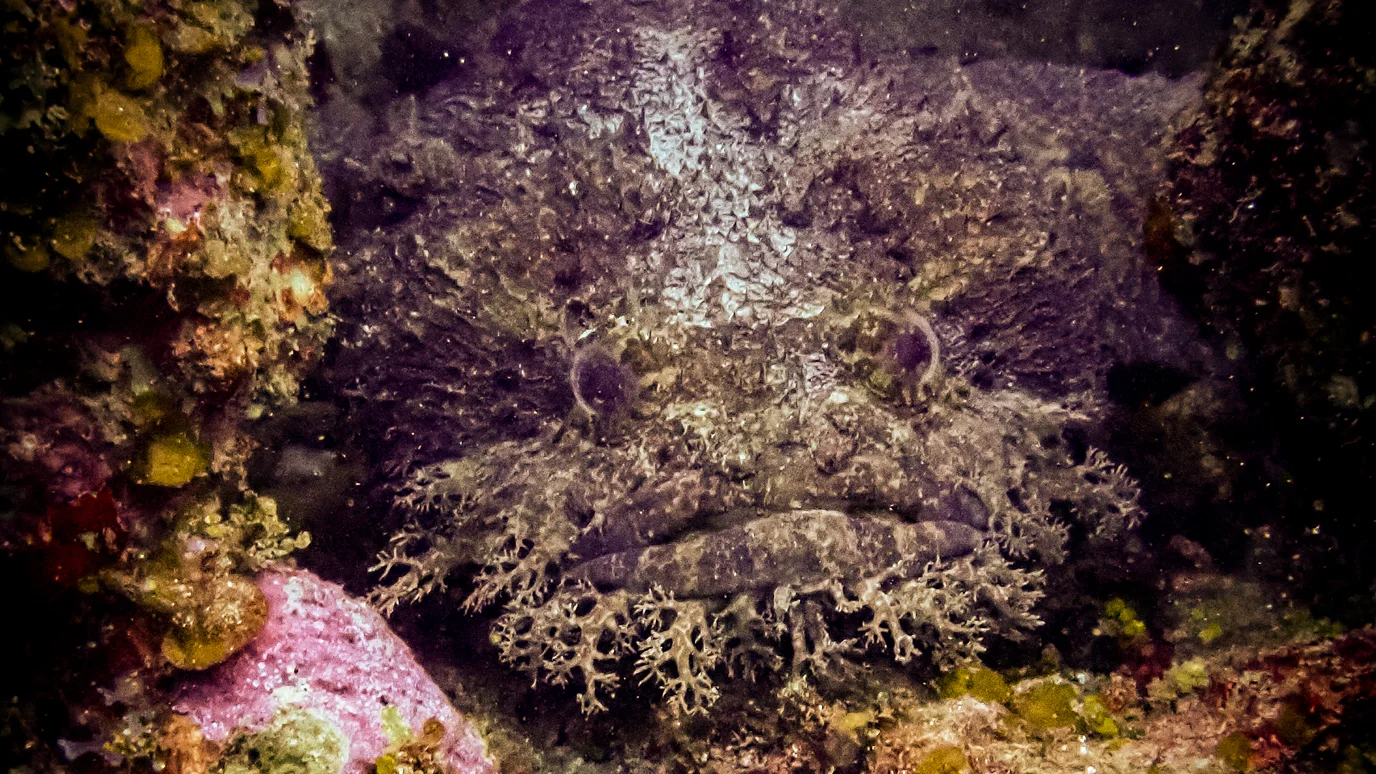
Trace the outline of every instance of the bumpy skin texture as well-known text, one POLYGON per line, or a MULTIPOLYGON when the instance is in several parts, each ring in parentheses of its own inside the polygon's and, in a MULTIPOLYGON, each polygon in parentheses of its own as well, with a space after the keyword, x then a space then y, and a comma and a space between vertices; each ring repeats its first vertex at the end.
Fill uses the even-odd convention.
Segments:
POLYGON ((1090 541, 1114 536, 1138 517, 1135 484, 1079 433, 1096 419, 1106 372, 1117 361, 1151 359, 1194 370, 1204 356, 1140 262, 1140 204, 1161 169, 1165 120, 1193 97, 1189 84, 1004 62, 964 68, 944 58, 872 62, 832 9, 805 3, 602 4, 544 4, 499 33, 493 47, 503 77, 447 83, 399 108, 378 151, 326 149, 329 173, 359 230, 348 234, 341 309, 359 322, 344 334, 331 377, 360 397, 358 412, 400 483, 397 503, 411 520, 382 558, 378 602, 388 611, 476 568, 468 608, 502 607, 492 635, 506 660, 555 682, 579 685, 584 709, 597 709, 628 676, 659 686, 670 703, 689 712, 712 703, 721 677, 760 669, 831 670, 862 649, 947 662, 980 651, 982 638, 1033 628, 1043 568, 1063 562, 1072 528, 1090 541))

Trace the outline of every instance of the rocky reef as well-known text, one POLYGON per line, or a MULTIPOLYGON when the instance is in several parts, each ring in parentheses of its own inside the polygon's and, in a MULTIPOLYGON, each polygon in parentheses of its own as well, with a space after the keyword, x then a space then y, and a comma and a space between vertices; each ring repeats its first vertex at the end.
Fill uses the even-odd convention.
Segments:
POLYGON ((156 685, 173 672, 209 668, 244 647, 266 624, 269 605, 251 575, 309 542, 279 516, 274 502, 249 489, 244 468, 256 445, 250 427, 255 420, 296 399, 298 387, 331 331, 325 298, 332 241, 316 166, 306 147, 307 65, 312 36, 291 4, 253 1, 81 2, 8 2, 0 10, 5 40, 0 57, 0 157, 5 160, 4 202, 0 207, 0 496, 0 569, 6 620, 19 622, 4 690, 13 697, 2 743, 20 765, 60 772, 84 745, 53 743, 91 738, 94 744, 158 701, 156 685))
POLYGON ((1332 0, 1318 3, 1267 2, 1244 19, 1209 76, 1203 103, 1186 118, 1173 159, 1171 198, 1157 202, 1152 246, 1170 282, 1214 330, 1233 337, 1274 389, 1288 393, 1298 410, 1359 435, 1371 403, 1365 379, 1370 371, 1373 319, 1360 294, 1348 293, 1363 274, 1361 258, 1370 248, 1369 219, 1373 211, 1371 135, 1370 84, 1376 63, 1356 39, 1352 4, 1332 0), (1170 212, 1178 213, 1177 233, 1170 230, 1170 212))
POLYGON ((1017 637, 1034 628, 1043 574, 1080 555, 1123 552, 1122 535, 1139 517, 1136 483, 1094 444, 1113 367, 1149 361, 1197 374, 1212 358, 1141 260, 1145 199, 1164 173, 1168 118, 1195 99, 1193 83, 1003 61, 964 67, 951 58, 872 56, 827 4, 680 3, 672 15, 652 4, 545 4, 515 13, 475 78, 455 77, 397 104, 369 142, 322 134, 321 156, 344 222, 339 305, 350 320, 328 378, 350 396, 404 524, 380 559, 377 601, 387 610, 453 584, 468 611, 498 609, 491 634, 505 660, 546 680, 574 685, 586 710, 600 709, 627 681, 644 681, 682 712, 707 708, 728 678, 785 668, 799 674, 834 673, 867 651, 943 665, 979 652, 991 637, 1017 637))
MULTIPOLYGON (((331 239, 313 160, 306 150, 303 119, 308 104, 304 64, 310 41, 286 6, 228 3, 186 9, 99 4, 17 4, 6 8, 6 72, 28 77, 10 84, 2 137, 13 170, 2 215, 8 261, 3 293, 6 331, 1 463, 15 515, 5 523, 4 548, 56 587, 111 588, 176 621, 182 637, 215 639, 188 599, 232 597, 253 585, 231 576, 285 555, 304 542, 279 521, 273 502, 246 491, 243 468, 254 447, 246 426, 273 407, 294 401, 300 378, 330 331, 324 296, 331 239)), ((185 667, 206 667, 205 657, 171 641, 164 650, 185 667)))
POLYGON ((1326 2, 1259 2, 1244 18, 1210 70, 1202 103, 1183 117, 1168 184, 1163 186, 1148 220, 1148 249, 1161 268, 1162 280, 1211 334, 1225 342, 1256 412, 1274 428, 1280 453, 1267 453, 1272 470, 1262 511, 1302 558, 1294 571, 1315 596, 1331 601, 1334 610, 1373 610, 1367 493, 1376 476, 1376 455, 1371 436, 1376 319, 1367 300, 1373 219, 1376 215, 1371 141, 1376 121, 1370 108, 1376 61, 1359 30, 1359 4, 1330 0, 1326 2))

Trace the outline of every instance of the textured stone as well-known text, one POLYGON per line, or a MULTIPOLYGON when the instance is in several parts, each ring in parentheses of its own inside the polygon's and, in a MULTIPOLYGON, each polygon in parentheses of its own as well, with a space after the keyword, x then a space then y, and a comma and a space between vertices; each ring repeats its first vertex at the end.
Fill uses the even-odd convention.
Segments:
POLYGON ((457 774, 474 774, 493 770, 482 741, 416 661, 411 651, 369 606, 309 572, 279 569, 265 572, 258 581, 270 607, 269 620, 258 638, 230 660, 202 675, 190 675, 178 690, 173 709, 197 722, 208 740, 221 741, 267 729, 284 709, 298 708, 325 718, 341 732, 349 744, 344 774, 366 773, 391 744, 384 730, 383 709, 392 706, 418 737, 426 720, 436 718, 446 727, 440 757, 457 774))

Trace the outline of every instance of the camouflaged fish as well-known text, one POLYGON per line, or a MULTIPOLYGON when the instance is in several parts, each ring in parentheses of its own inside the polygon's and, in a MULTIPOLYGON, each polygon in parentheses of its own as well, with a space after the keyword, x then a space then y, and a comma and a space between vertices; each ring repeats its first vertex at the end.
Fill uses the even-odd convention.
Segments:
POLYGON ((381 139, 336 150, 326 162, 344 212, 343 316, 350 320, 332 374, 359 397, 357 409, 395 475, 398 506, 409 521, 380 559, 376 602, 387 612, 451 582, 467 590, 468 610, 499 609, 491 636, 506 661, 553 683, 573 685, 591 712, 631 680, 658 687, 669 704, 689 713, 711 705, 728 679, 769 669, 817 674, 866 655, 944 664, 980 653, 986 640, 1036 628, 1042 575, 1085 540, 1113 540, 1140 518, 1136 483, 1084 437, 1102 410, 1105 373, 1117 362, 1189 363, 1198 347, 1141 262, 1141 209, 1163 166, 1167 119, 1196 97, 1193 83, 1041 65, 867 53, 835 9, 806 2, 629 2, 539 3, 499 34, 488 66, 400 104, 381 139))

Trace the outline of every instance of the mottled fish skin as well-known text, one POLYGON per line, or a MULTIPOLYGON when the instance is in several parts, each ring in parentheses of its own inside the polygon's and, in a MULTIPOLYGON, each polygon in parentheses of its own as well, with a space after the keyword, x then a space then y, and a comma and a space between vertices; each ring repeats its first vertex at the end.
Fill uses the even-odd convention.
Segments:
POLYGON ((585 530, 569 549, 572 557, 594 557, 622 552, 659 543, 672 538, 691 524, 700 513, 706 499, 711 496, 709 483, 701 471, 683 471, 654 486, 646 487, 626 502, 613 506, 598 523, 585 530))
POLYGON ((1044 570, 1065 561, 1072 518, 1096 539, 1112 539, 1139 518, 1136 484, 1102 452, 1067 439, 1098 419, 1110 366, 1143 359, 1194 369, 1208 351, 1159 290, 1141 257, 1142 196, 1162 174, 1169 117, 1195 97, 1192 83, 1040 65, 870 55, 831 3, 803 0, 762 3, 685 0, 672 6, 600 1, 529 4, 512 23, 529 36, 475 80, 445 83, 401 108, 377 149, 337 149, 333 182, 364 200, 382 190, 412 205, 389 226, 342 233, 341 310, 353 311, 330 375, 352 394, 408 522, 381 558, 377 602, 387 611, 441 586, 452 572, 472 572, 468 609, 502 606, 492 636, 505 660, 554 682, 579 684, 585 709, 603 708, 628 660, 680 710, 703 710, 724 674, 743 664, 814 672, 863 649, 945 662, 976 655, 987 637, 1033 629, 1044 570))

